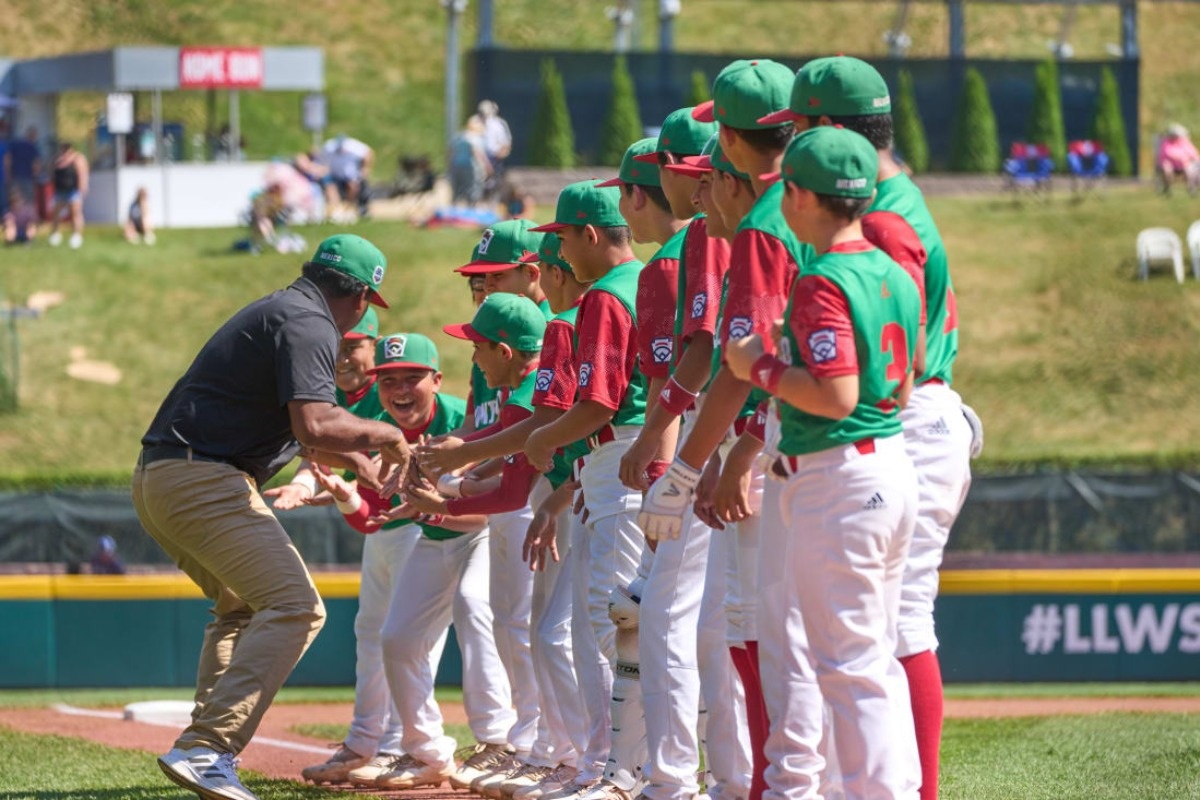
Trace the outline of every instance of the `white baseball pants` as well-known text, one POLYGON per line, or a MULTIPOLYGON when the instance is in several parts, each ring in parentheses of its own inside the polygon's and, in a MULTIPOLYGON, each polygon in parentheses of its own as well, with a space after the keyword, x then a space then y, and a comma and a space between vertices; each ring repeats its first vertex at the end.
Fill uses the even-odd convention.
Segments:
POLYGON ((487 530, 440 541, 421 536, 403 569, 383 627, 382 640, 387 679, 403 725, 402 750, 422 762, 438 766, 451 765, 456 742, 445 735, 434 697, 434 677, 428 654, 453 621, 463 660, 463 699, 470 729, 478 742, 503 744, 515 722, 509 687, 495 646, 489 596, 488 534, 487 530))
MULTIPOLYGON (((830 709, 836 751, 847 800, 916 799, 921 781, 906 676, 894 653, 902 577, 916 515, 917 494, 916 475, 905 452, 902 435, 874 440, 874 452, 866 453, 849 444, 796 458, 797 468, 784 485, 779 506, 789 541, 781 561, 791 579, 784 587, 787 632, 802 624, 822 694, 830 709)), ((769 784, 775 793, 774 775, 787 770, 786 760, 777 763, 778 752, 772 751, 769 784)), ((765 555, 768 525, 763 525, 765 555)))
POLYGON ((934 628, 933 609, 939 586, 939 570, 951 528, 963 505, 971 482, 969 459, 971 432, 961 410, 961 396, 943 384, 925 383, 916 388, 901 415, 906 451, 916 471, 918 482, 918 509, 915 528, 903 577, 898 625, 897 657, 903 657, 937 649, 938 643, 934 628))
MULTIPOLYGON (((354 624, 356 640, 356 672, 354 714, 345 743, 353 752, 369 756, 378 752, 396 755, 401 754, 402 726, 389 691, 384 671, 381 641, 381 632, 396 586, 396 580, 421 535, 421 530, 415 523, 379 531, 364 537, 358 610, 354 624)), ((430 664, 435 673, 446 640, 444 633, 430 652, 430 664)))

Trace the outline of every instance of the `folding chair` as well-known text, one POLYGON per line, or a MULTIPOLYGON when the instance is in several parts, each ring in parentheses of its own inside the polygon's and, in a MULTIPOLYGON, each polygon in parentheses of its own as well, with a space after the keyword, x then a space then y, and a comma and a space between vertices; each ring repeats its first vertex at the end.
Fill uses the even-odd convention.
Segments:
POLYGON ((1189 227, 1186 234, 1186 243, 1191 257, 1193 273, 1194 278, 1200 280, 1200 219, 1192 223, 1189 227))
POLYGON ((1046 146, 1015 141, 1010 148, 1010 157, 1004 161, 1003 170, 1008 176, 1009 186, 1014 192, 1022 188, 1037 191, 1049 188, 1053 167, 1053 163, 1046 146))
POLYGON ((1099 142, 1091 140, 1077 140, 1069 143, 1067 157, 1068 166, 1072 177, 1072 188, 1077 191, 1081 186, 1085 188, 1093 188, 1105 178, 1109 161, 1109 157, 1099 142))
POLYGON ((1149 270, 1151 262, 1168 261, 1172 263, 1177 283, 1183 283, 1184 279, 1183 246, 1179 236, 1172 229, 1161 227, 1143 229, 1137 236, 1137 255, 1139 267, 1139 279, 1146 280, 1149 276, 1149 270))

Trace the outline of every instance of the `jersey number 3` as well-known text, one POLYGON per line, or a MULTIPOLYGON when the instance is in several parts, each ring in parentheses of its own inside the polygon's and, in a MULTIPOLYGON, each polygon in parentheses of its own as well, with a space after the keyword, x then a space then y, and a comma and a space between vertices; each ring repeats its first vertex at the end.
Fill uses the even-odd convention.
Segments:
POLYGON ((909 356, 907 345, 907 337, 904 329, 899 323, 889 322, 883 328, 881 339, 881 352, 890 355, 891 359, 887 366, 886 377, 888 381, 894 381, 903 382, 907 373, 909 356))

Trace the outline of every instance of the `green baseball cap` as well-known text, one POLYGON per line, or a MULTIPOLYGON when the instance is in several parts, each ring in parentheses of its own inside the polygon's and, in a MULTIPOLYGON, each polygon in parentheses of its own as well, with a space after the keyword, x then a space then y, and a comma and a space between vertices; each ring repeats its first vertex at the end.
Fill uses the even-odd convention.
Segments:
POLYGON ((620 192, 610 186, 601 186, 601 182, 593 179, 569 184, 562 189, 558 197, 555 218, 555 222, 531 228, 531 232, 552 233, 557 232, 571 226, 593 225, 599 227, 615 227, 628 225, 619 210, 620 192))
POLYGON ((692 117, 701 122, 717 122, 738 129, 746 130, 779 127, 779 124, 760 123, 760 117, 787 105, 794 79, 791 69, 770 59, 736 60, 728 65, 717 75, 713 85, 713 99, 692 109, 692 117))
POLYGON ((820 126, 803 132, 794 138, 784 153, 780 172, 760 175, 760 179, 767 182, 782 179, 821 195, 851 198, 870 198, 875 188, 878 170, 878 155, 871 143, 862 135, 840 126, 820 126))
POLYGON ((672 165, 666 165, 666 169, 683 174, 698 177, 703 173, 716 170, 727 173, 744 180, 750 180, 749 174, 736 169, 724 154, 720 144, 719 137, 714 135, 700 155, 683 157, 682 164, 672 165))
POLYGON ((623 156, 619 171, 618 177, 600 182, 598 187, 620 186, 625 183, 646 186, 661 186, 659 170, 655 150, 657 138, 651 137, 638 140, 629 146, 623 156), (648 155, 649 161, 645 160, 648 155))
POLYGON ((541 309, 532 301, 521 295, 499 292, 487 296, 476 312, 471 322, 444 326, 443 331, 453 337, 476 342, 489 342, 503 343, 521 351, 538 351, 542 350, 546 319, 541 309))
POLYGON ((536 252, 528 255, 522 259, 522 263, 534 264, 540 261, 573 273, 573 267, 561 255, 561 240, 555 233, 547 233, 542 235, 543 239, 536 252))
POLYGON ((352 234, 337 234, 329 237, 320 243, 310 262, 332 268, 364 283, 368 288, 368 297, 371 303, 385 308, 389 307, 377 291, 384 278, 387 264, 386 259, 377 247, 362 237, 352 234))
POLYGON ((499 222, 484 230, 480 241, 472 251, 471 261, 465 265, 457 268, 456 272, 467 275, 483 274, 511 269, 520 265, 520 259, 530 252, 535 251, 539 243, 538 235, 530 233, 534 223, 526 219, 499 222))
POLYGON ((352 330, 344 335, 343 339, 375 339, 378 335, 378 317, 376 311, 370 305, 359 322, 352 330))
POLYGON ((765 123, 789 122, 807 115, 836 117, 877 115, 891 113, 890 91, 881 74, 867 62, 849 56, 836 56, 816 59, 805 64, 796 74, 788 107, 762 117, 759 121, 765 123))
POLYGON ((426 369, 439 371, 439 357, 435 344, 427 337, 418 333, 394 333, 380 338, 376 344, 375 367, 369 371, 372 375, 383 371, 406 368, 426 369))
POLYGON ((677 109, 664 120, 653 153, 640 156, 636 159, 648 163, 658 163, 658 153, 668 152, 684 156, 694 156, 700 154, 710 137, 716 133, 716 122, 701 122, 692 116, 693 107, 677 109))

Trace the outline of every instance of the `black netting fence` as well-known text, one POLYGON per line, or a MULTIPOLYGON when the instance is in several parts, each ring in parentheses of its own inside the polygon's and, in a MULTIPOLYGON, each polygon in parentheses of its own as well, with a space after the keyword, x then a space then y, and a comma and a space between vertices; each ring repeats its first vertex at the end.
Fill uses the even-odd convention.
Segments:
MULTIPOLYGON (((951 553, 1115 554, 1200 553, 1200 473, 1125 474, 1068 472, 1015 476, 976 477, 948 546, 951 553)), ((86 563, 103 534, 115 538, 120 556, 127 564, 167 564, 166 556, 140 527, 127 490, 81 490, 40 493, 0 493, 0 565, 36 563, 67 564, 86 563)), ((314 564, 355 564, 361 559, 363 536, 349 528, 332 506, 284 512, 277 514, 307 561, 314 564)))
MULTIPOLYGON (((598 150, 600 133, 609 102, 614 54, 606 52, 495 49, 473 50, 467 58, 471 93, 476 101, 487 97, 497 102, 514 135, 512 164, 526 164, 539 90, 539 65, 544 58, 553 59, 562 75, 581 163, 591 164, 598 150)), ((912 73, 916 98, 926 131, 933 170, 947 168, 954 120, 966 69, 973 66, 984 76, 996 116, 1002 154, 1007 152, 1012 142, 1026 140, 1034 95, 1034 73, 1039 60, 902 59, 867 59, 884 75, 895 97, 901 68, 912 73)), ((1138 153, 1139 60, 1063 61, 1059 63, 1063 114, 1067 140, 1089 138, 1102 69, 1111 68, 1120 88, 1121 108, 1131 153, 1138 153)), ((667 114, 685 104, 693 71, 701 70, 710 81, 735 57, 728 54, 635 52, 625 55, 636 86, 641 116, 648 126, 662 120, 667 114)), ((773 56, 754 52, 797 69, 812 57, 808 56, 773 56)))

